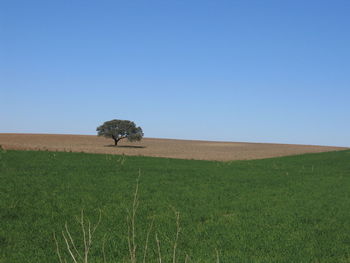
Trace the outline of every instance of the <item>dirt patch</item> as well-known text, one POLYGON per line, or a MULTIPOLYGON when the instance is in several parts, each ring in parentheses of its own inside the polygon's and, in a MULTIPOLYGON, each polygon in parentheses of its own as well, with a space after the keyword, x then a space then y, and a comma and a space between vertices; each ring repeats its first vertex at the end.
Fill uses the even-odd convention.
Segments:
POLYGON ((205 141, 180 140, 145 138, 141 142, 133 143, 125 141, 120 142, 120 147, 113 147, 113 140, 90 135, 65 135, 43 134, 3 134, 0 134, 0 144, 4 149, 33 150, 66 151, 96 153, 135 155, 172 158, 225 161, 236 160, 258 159, 307 153, 312 153, 342 150, 348 149, 343 147, 314 146, 304 145, 278 144, 258 143, 215 142, 205 141))

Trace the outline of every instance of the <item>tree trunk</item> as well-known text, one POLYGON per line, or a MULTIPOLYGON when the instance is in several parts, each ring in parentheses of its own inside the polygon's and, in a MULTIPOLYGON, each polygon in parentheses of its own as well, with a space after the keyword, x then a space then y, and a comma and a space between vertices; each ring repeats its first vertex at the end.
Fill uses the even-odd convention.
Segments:
POLYGON ((118 142, 122 139, 127 138, 125 137, 118 137, 112 136, 113 140, 114 138, 115 146, 117 146, 118 142))

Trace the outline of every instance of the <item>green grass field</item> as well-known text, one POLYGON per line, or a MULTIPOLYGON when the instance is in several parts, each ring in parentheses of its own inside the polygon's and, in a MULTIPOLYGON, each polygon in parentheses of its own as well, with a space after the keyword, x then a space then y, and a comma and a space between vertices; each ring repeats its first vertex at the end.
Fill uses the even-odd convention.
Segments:
POLYGON ((139 192, 139 207, 136 214, 136 250, 138 262, 142 262, 146 237, 152 220, 153 224, 149 237, 146 262, 158 262, 158 250, 155 234, 158 238, 163 262, 172 262, 177 229, 175 211, 179 211, 181 228, 177 242, 176 262, 184 262, 187 254, 187 262, 217 262, 218 257, 221 262, 350 262, 350 151, 335 152, 250 161, 218 162, 142 157, 131 157, 77 153, 20 151, 1 151, 0 160, 0 263, 45 262, 59 262, 53 236, 55 232, 62 257, 71 263, 62 234, 66 221, 78 250, 82 249, 82 233, 78 221, 82 210, 94 225, 97 221, 101 209, 101 222, 94 235, 89 262, 104 262, 104 255, 107 262, 129 262, 127 211, 131 209, 137 179, 140 169, 139 192))

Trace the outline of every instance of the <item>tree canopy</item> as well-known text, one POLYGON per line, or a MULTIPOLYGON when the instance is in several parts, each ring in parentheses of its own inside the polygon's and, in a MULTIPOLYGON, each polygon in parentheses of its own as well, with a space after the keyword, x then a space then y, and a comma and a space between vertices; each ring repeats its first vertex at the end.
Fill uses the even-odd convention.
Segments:
POLYGON ((141 127, 137 127, 134 122, 127 120, 121 120, 116 119, 108 121, 107 121, 98 127, 97 127, 96 131, 98 132, 98 136, 103 136, 108 138, 112 138, 114 140, 116 147, 120 140, 125 139, 125 138, 130 141, 140 141, 143 137, 143 132, 141 127))

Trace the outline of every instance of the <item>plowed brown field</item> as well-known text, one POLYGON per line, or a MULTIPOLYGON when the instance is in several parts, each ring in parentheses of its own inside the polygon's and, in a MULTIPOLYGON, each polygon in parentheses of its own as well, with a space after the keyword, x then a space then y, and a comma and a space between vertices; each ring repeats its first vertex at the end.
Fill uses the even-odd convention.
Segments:
POLYGON ((0 144, 4 149, 33 150, 66 151, 95 153, 114 154, 136 155, 160 157, 188 159, 209 160, 227 161, 232 160, 238 160, 257 159, 298 154, 343 150, 347 149, 340 147, 317 146, 282 144, 254 143, 221 142, 203 141, 164 139, 144 138, 141 142, 133 143, 122 141, 118 147, 114 147, 113 140, 90 135, 66 135, 44 134, 6 134, 0 134, 0 144))

